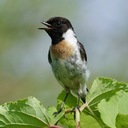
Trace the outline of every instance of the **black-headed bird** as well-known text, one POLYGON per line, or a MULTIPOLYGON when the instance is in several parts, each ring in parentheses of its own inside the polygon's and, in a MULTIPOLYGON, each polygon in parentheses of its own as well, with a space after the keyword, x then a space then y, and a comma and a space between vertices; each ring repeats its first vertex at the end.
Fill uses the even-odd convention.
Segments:
POLYGON ((52 68, 52 70, 56 78, 59 83, 64 89, 66 93, 66 95, 58 113, 61 112, 62 109, 67 98, 69 93, 72 92, 78 96, 78 102, 77 106, 79 106, 80 98, 84 103, 86 102, 85 98, 88 91, 87 87, 86 86, 86 82, 89 76, 89 72, 87 68, 87 57, 86 52, 83 45, 78 41, 73 27, 71 23, 68 19, 61 17, 55 17, 51 18, 45 22, 40 22, 43 24, 48 27, 42 28, 38 28, 45 30, 51 38, 51 45, 49 49, 48 58, 48 60, 52 68))

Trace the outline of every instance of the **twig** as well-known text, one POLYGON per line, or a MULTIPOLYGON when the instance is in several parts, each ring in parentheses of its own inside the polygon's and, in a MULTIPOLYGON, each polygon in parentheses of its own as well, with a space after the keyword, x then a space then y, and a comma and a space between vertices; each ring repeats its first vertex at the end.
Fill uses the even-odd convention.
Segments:
POLYGON ((79 109, 81 113, 84 109, 84 108, 88 106, 88 103, 86 101, 85 105, 84 103, 79 109))
POLYGON ((75 114, 76 118, 75 116, 76 125, 76 128, 80 128, 80 112, 76 107, 75 114))

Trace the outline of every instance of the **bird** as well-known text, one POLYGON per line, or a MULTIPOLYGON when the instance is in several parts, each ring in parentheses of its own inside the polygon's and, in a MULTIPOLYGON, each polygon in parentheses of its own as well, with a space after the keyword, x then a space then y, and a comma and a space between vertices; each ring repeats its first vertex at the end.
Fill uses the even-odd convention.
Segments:
POLYGON ((88 90, 86 83, 89 77, 90 73, 87 67, 87 55, 84 46, 78 40, 73 27, 71 23, 67 18, 61 17, 57 16, 59 17, 53 17, 49 19, 46 21, 41 22, 41 23, 46 26, 42 28, 38 28, 41 30, 45 30, 48 35, 49 35, 51 39, 51 43, 48 54, 48 61, 50 64, 54 75, 57 80, 61 86, 62 86, 66 93, 65 97, 61 106, 57 113, 59 113, 61 112, 63 108, 67 98, 70 93, 72 93, 78 96, 78 102, 76 106, 79 107, 80 101, 81 99, 85 104, 86 102, 86 97, 88 90))

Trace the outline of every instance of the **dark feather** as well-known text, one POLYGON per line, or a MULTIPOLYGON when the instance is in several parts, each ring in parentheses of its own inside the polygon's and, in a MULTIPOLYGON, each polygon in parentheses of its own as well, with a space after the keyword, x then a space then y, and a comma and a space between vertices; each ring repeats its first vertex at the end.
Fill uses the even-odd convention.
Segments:
POLYGON ((50 50, 49 49, 48 56, 48 61, 51 65, 52 61, 51 56, 50 54, 50 50))
POLYGON ((81 99, 85 104, 86 102, 86 97, 81 97, 81 99))
POLYGON ((79 51, 80 51, 81 59, 87 61, 87 57, 86 52, 83 45, 79 42, 78 41, 79 51))

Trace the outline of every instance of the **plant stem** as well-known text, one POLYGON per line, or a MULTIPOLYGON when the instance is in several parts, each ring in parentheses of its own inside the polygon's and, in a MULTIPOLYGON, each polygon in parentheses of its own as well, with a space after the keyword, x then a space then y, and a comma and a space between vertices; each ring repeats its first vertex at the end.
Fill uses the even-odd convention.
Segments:
POLYGON ((75 116, 76 123, 76 128, 80 128, 80 112, 76 107, 75 114, 76 118, 75 116))

